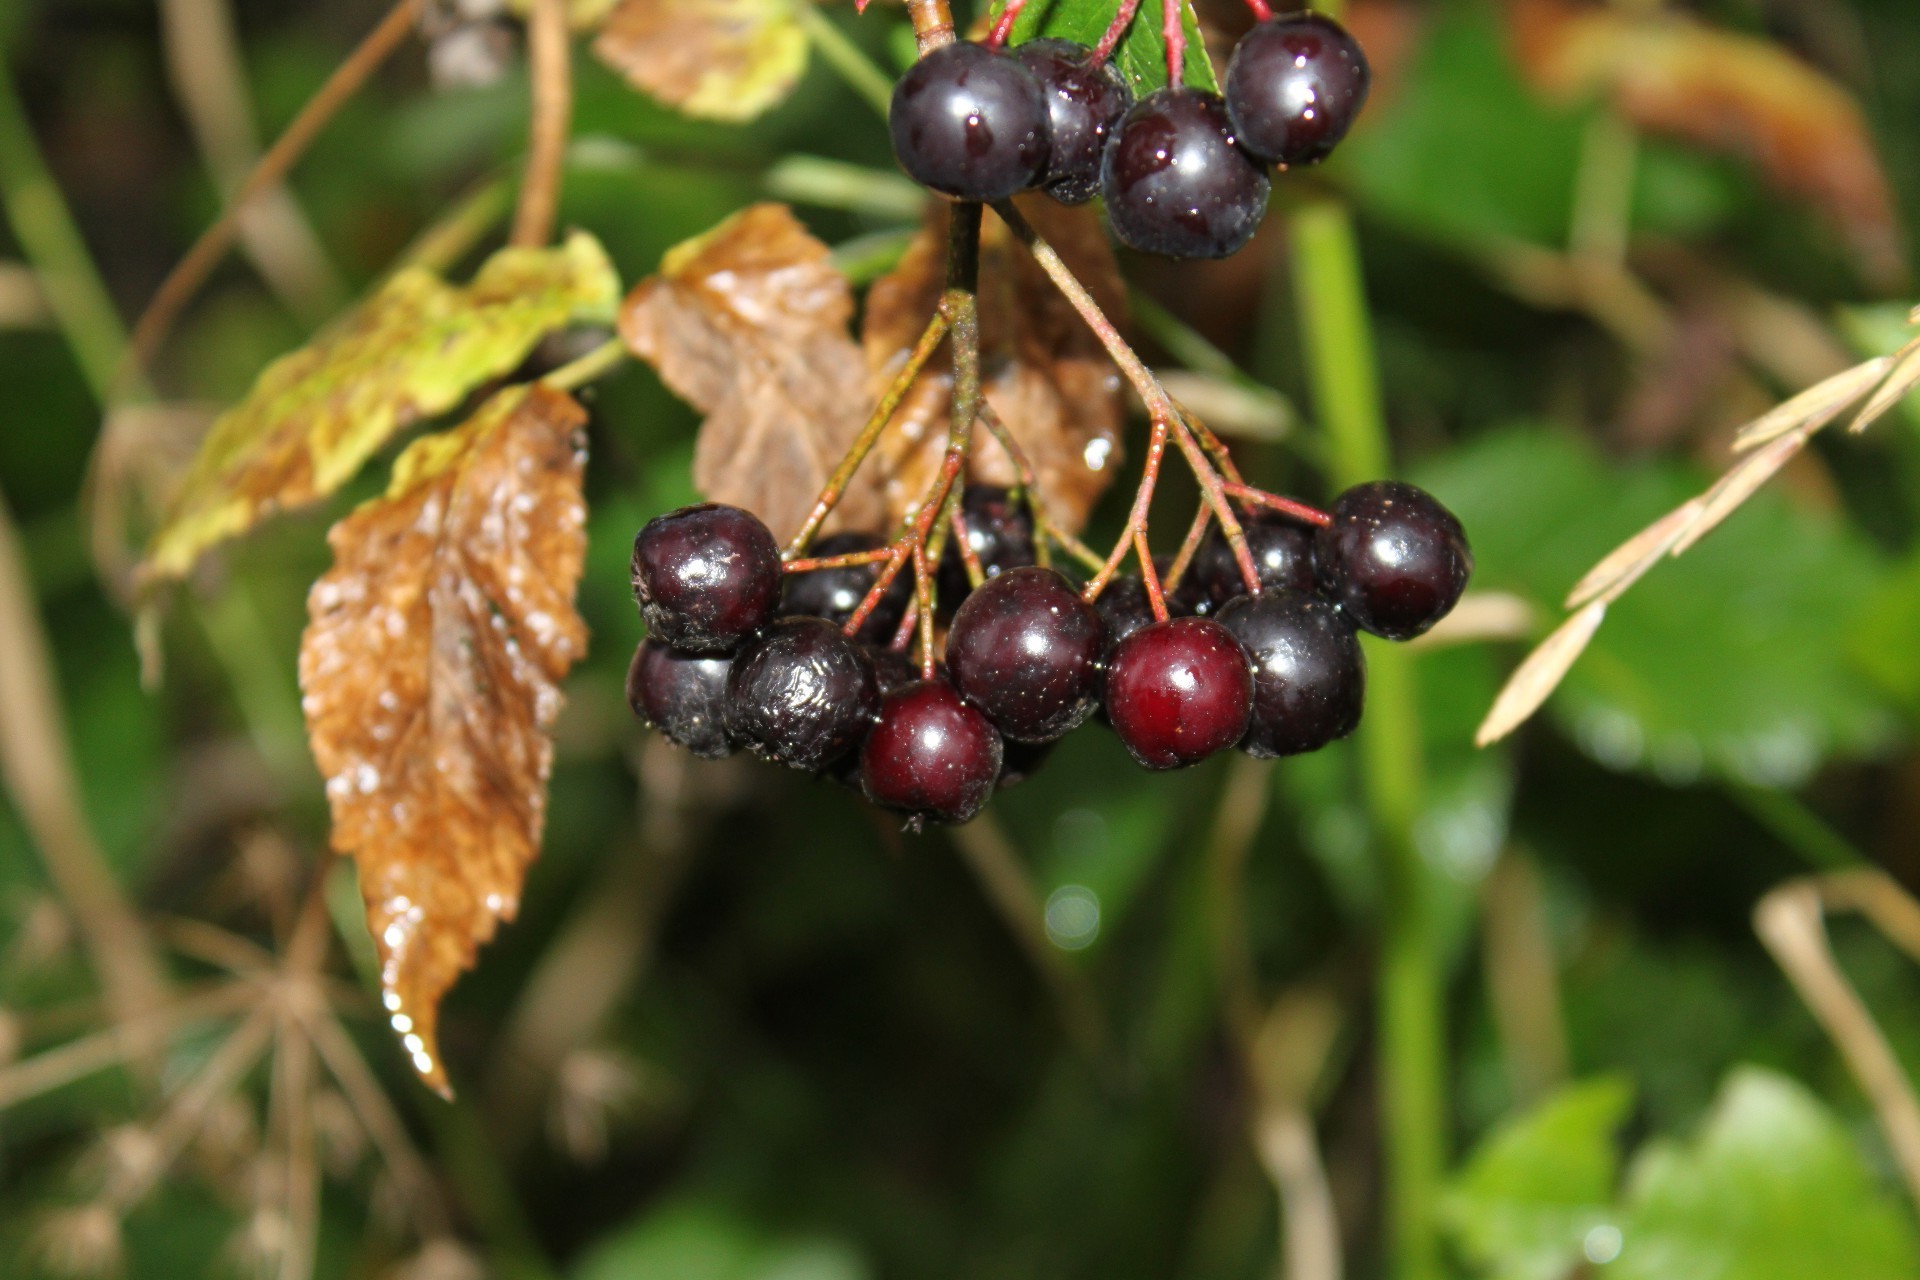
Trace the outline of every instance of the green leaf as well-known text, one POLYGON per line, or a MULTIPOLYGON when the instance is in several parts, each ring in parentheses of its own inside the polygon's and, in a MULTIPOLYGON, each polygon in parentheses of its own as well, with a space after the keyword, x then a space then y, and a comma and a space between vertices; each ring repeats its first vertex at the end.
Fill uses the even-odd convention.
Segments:
POLYGON ((138 574, 142 589, 185 576, 207 550, 279 512, 327 497, 353 478, 370 456, 404 427, 455 408, 477 385, 511 371, 543 336, 572 323, 611 323, 620 283, 604 251, 592 237, 578 232, 554 249, 506 248, 487 260, 467 288, 453 286, 422 270, 402 270, 359 307, 302 348, 268 365, 243 401, 218 418, 203 441, 171 511, 150 542, 138 574))
POLYGON ((1664 1140, 1648 1144, 1634 1163, 1625 1196, 1620 1253, 1604 1273, 1611 1280, 1910 1280, 1920 1273, 1920 1251, 1909 1215, 1876 1184, 1845 1128, 1816 1097, 1789 1078, 1751 1067, 1738 1070, 1726 1082, 1702 1131, 1690 1145, 1664 1140))
POLYGON ((575 1280, 779 1280, 869 1280, 869 1266, 847 1244, 822 1238, 769 1240, 763 1230, 734 1209, 713 1200, 689 1197, 654 1209, 591 1252, 573 1274, 575 1280))
POLYGON ((1614 1135, 1630 1109, 1633 1089, 1625 1080, 1610 1078, 1570 1085, 1531 1110, 1504 1123, 1484 1140, 1446 1190, 1442 1203, 1442 1217, 1463 1253, 1497 1280, 1562 1280, 1582 1257, 1589 1234, 1608 1225, 1617 1164, 1614 1135))
MULTIPOLYGON (((1008 43, 1015 46, 1032 39, 1048 37, 1068 39, 1090 47, 1098 44, 1115 14, 1114 0, 1032 0, 1014 23, 1008 43)), ((1161 34, 1161 7, 1149 0, 1141 5, 1112 59, 1137 98, 1167 85, 1166 46, 1161 34)), ((1218 86, 1190 0, 1180 0, 1183 26, 1187 37, 1183 82, 1192 87, 1218 92, 1218 86)), ((996 14, 1005 6, 995 4, 996 14)))
MULTIPOLYGON (((1612 767, 1647 771, 1678 784, 1708 772, 1762 785, 1788 785, 1804 779, 1828 756, 1871 752, 1890 738, 1897 719, 1851 662, 1845 641, 1850 622, 1886 578, 1886 565, 1856 534, 1831 514, 1805 508, 1765 490, 1684 556, 1658 565, 1611 608, 1596 637, 1548 705, 1553 716, 1591 756, 1612 767)), ((1536 602, 1548 621, 1560 617, 1559 601, 1584 572, 1632 533, 1706 486, 1706 475, 1662 461, 1615 468, 1569 432, 1520 428, 1494 433, 1447 457, 1419 478, 1461 517, 1476 551, 1476 588, 1512 590, 1536 602)))

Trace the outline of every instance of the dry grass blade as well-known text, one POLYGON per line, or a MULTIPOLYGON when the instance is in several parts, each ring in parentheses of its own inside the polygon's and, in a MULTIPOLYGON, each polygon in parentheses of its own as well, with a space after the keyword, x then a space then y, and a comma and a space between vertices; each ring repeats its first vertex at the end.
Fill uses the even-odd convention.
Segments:
POLYGON ((1698 515, 1673 544, 1670 554, 1678 557, 1719 525, 1799 453, 1816 427, 1808 426, 1777 438, 1761 449, 1748 455, 1721 477, 1706 494, 1698 515))
POLYGON ((1520 664, 1503 687, 1475 734, 1476 745, 1484 747, 1508 735, 1543 704, 1587 645, 1605 616, 1606 601, 1593 601, 1568 618, 1520 664))
MULTIPOLYGON (((1920 1205, 1920 1102, 1877 1022, 1839 967, 1830 947, 1823 920, 1825 879, 1801 879, 1779 887, 1760 901, 1753 916, 1756 932, 1841 1053, 1855 1079, 1871 1101, 1913 1200, 1920 1205)), ((1876 872, 1863 875, 1879 883, 1870 896, 1902 899, 1909 909, 1913 902, 1893 881, 1876 872)), ((1847 894, 1858 897, 1863 887, 1860 874, 1849 874, 1847 894)))
POLYGON ((1664 556, 1698 515, 1703 501, 1696 497, 1662 516, 1608 554, 1578 582, 1568 595, 1564 607, 1574 609, 1601 598, 1614 599, 1664 556))
POLYGON ((1736 452, 1754 449, 1792 430, 1812 424, 1815 429, 1829 422, 1882 378, 1894 362, 1893 357, 1881 356, 1840 372, 1801 392, 1742 428, 1734 442, 1736 452))
POLYGON ((1896 354, 1894 366, 1874 394, 1849 425, 1849 432, 1856 434, 1861 433, 1894 407, 1920 384, 1920 338, 1908 343, 1896 354))

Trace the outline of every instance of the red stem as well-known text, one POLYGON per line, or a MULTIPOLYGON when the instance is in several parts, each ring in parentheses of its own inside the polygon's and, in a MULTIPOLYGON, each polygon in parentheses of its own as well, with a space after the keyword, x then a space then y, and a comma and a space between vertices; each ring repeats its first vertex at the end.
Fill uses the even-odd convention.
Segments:
POLYGON ((1222 486, 1225 492, 1243 501, 1277 511, 1306 523, 1321 527, 1329 526, 1332 522, 1330 514, 1299 501, 1270 493, 1239 482, 1227 481, 1222 486))
POLYGON ((1212 521, 1212 508, 1203 503, 1198 510, 1179 551, 1169 569, 1166 579, 1176 591, 1212 521))
POLYGON ((1145 532, 1152 498, 1164 456, 1170 427, 1164 417, 1156 415, 1153 420, 1152 433, 1143 466, 1142 478, 1125 529, 1099 571, 1083 590, 1083 599, 1089 602, 1096 600, 1113 576, 1133 544, 1134 534, 1145 532))
POLYGON ((1257 21, 1266 21, 1272 17, 1272 10, 1265 0, 1245 0, 1247 6, 1254 15, 1257 21))
POLYGON ((1096 68, 1104 64, 1132 24, 1141 0, 1123 0, 1108 28, 1093 50, 1089 60, 1090 65, 1096 68))
POLYGON ((1156 622, 1166 622, 1169 618, 1169 612, 1165 602, 1162 584, 1156 567, 1153 562, 1151 551, 1144 529, 1134 531, 1133 544, 1150 606, 1156 622))
POLYGON ((1006 6, 996 20, 985 42, 989 48, 999 48, 1005 43, 1016 20, 1024 7, 1026 0, 1008 0, 1006 6))
POLYGON ((876 563, 888 559, 892 553, 891 547, 882 547, 871 550, 846 553, 834 556, 788 560, 781 566, 784 573, 793 574, 876 563))
POLYGON ((1186 48, 1186 35, 1182 19, 1184 0, 1162 0, 1163 12, 1163 37, 1166 48, 1169 84, 1176 87, 1184 84, 1184 68, 1186 48))

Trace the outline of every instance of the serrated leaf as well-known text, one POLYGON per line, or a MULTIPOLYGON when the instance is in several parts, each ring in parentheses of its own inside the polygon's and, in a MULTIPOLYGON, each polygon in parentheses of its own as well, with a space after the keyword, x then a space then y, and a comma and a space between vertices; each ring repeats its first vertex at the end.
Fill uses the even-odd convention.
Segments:
POLYGON ((1563 1280, 1581 1258, 1583 1244, 1591 1230, 1609 1223, 1617 1165, 1614 1135, 1628 1114, 1633 1090, 1624 1080, 1602 1079, 1568 1086, 1537 1106, 1501 1125, 1482 1142, 1442 1195, 1442 1219, 1464 1253, 1495 1280, 1563 1280))
MULTIPOLYGON (((1091 47, 1097 45, 1115 15, 1112 0, 1032 0, 1016 19, 1008 43, 1016 46, 1029 40, 1048 37, 1062 38, 1091 47)), ((1142 3, 1127 31, 1114 51, 1113 62, 1137 98, 1169 83, 1160 5, 1156 3, 1142 3)), ((1218 83, 1205 49, 1205 42, 1190 0, 1181 0, 1182 24, 1186 33, 1185 84, 1218 93, 1218 83)))
MULTIPOLYGON (((636 286, 621 309, 620 334, 634 353, 654 364, 671 390, 708 414, 699 436, 694 465, 694 481, 708 498, 752 509, 783 540, 798 529, 822 485, 866 419, 870 408, 864 361, 847 328, 854 308, 852 290, 824 244, 812 237, 784 205, 760 204, 741 211, 712 230, 667 252, 659 273, 636 286)), ((840 516, 856 527, 873 527, 879 522, 879 485, 865 467, 841 501, 840 516)))
POLYGON ((327 787, 334 848, 356 859, 370 927, 379 950, 384 1005, 418 1072, 443 1093, 448 1087, 436 1040, 438 1002, 501 922, 515 916, 524 873, 540 847, 552 753, 549 733, 560 706, 559 680, 585 652, 586 630, 573 605, 584 559, 583 410, 568 395, 536 383, 498 392, 463 426, 415 441, 397 461, 389 491, 338 522, 328 536, 336 562, 311 590, 299 670, 310 743, 327 787))
POLYGON ((1786 1077, 1748 1066, 1730 1075, 1698 1137, 1686 1145, 1666 1139, 1648 1144, 1633 1164, 1624 1198, 1620 1252, 1604 1272, 1612 1280, 1825 1280, 1911 1280, 1920 1273, 1920 1252, 1909 1215, 1876 1184, 1848 1132, 1816 1096, 1786 1077))
POLYGON ((266 367, 244 400, 217 420, 204 440, 167 517, 151 538, 136 579, 143 590, 186 575, 207 550, 282 511, 324 498, 352 478, 370 456, 405 426, 455 408, 475 386, 514 369, 544 334, 573 323, 609 323, 619 298, 619 281, 602 247, 590 236, 577 233, 556 249, 506 249, 492 256, 464 289, 418 269, 399 272, 366 302, 311 343, 266 367))
MULTIPOLYGON (((1884 578, 1885 564, 1849 527, 1829 514, 1797 506, 1776 489, 1753 495, 1731 519, 1682 558, 1664 561, 1607 607, 1607 618, 1546 707, 1588 753, 1605 764, 1685 782, 1704 771, 1760 784, 1787 784, 1804 778, 1830 755, 1870 752, 1886 741, 1895 724, 1889 708, 1852 666, 1838 638, 1884 578)), ((1448 456, 1418 478, 1458 514, 1475 542, 1478 588, 1511 590, 1546 608, 1622 538, 1700 492, 1702 476, 1667 462, 1611 467, 1568 433, 1520 428, 1492 434, 1448 456)))
MULTIPOLYGON (((980 327, 984 395, 1033 468, 1044 502, 1063 527, 1077 532, 1120 468, 1123 410, 1118 372, 1098 340, 998 216, 984 219, 981 243, 980 327)), ((877 398, 893 380, 937 305, 945 284, 947 204, 939 202, 898 266, 874 284, 868 295, 862 335, 869 373, 869 399, 877 398)), ((870 466, 884 487, 888 514, 897 519, 920 500, 944 453, 950 415, 951 349, 941 350, 903 401, 870 466)), ((1116 323, 1125 319, 1125 291, 1103 226, 1091 207, 1066 207, 1036 196, 1018 201, 1022 211, 1116 323)), ((982 429, 970 466, 973 479, 1011 485, 1019 478, 1002 447, 982 429)))
POLYGON ((810 47, 796 7, 808 0, 621 0, 603 21, 592 48, 597 57, 640 90, 688 116, 738 123, 753 119, 785 99, 805 72, 810 47))

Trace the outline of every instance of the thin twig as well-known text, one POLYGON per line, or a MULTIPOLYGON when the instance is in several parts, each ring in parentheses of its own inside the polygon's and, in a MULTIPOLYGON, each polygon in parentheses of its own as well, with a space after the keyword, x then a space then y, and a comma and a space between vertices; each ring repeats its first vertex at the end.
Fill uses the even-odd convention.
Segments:
POLYGON ((527 25, 527 42, 532 91, 532 102, 528 156, 510 240, 516 246, 541 247, 551 239, 557 215, 573 107, 572 52, 566 0, 534 0, 527 25))

